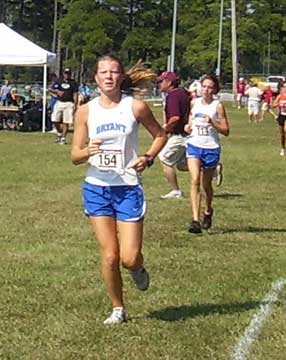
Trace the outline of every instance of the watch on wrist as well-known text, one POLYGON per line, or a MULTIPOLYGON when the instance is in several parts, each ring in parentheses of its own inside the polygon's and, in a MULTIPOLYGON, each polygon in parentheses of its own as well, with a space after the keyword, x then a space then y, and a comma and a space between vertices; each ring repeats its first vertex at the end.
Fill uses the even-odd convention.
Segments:
POLYGON ((146 158, 147 167, 148 167, 152 166, 154 162, 154 158, 153 156, 148 154, 147 154, 142 155, 146 158))

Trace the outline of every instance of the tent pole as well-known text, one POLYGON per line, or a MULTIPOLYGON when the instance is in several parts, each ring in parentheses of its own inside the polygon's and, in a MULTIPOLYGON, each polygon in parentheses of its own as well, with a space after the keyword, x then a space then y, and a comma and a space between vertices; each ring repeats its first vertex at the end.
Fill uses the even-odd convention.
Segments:
POLYGON ((46 113, 47 95, 47 63, 44 64, 43 73, 43 103, 42 120, 42 132, 45 133, 46 119, 46 113))

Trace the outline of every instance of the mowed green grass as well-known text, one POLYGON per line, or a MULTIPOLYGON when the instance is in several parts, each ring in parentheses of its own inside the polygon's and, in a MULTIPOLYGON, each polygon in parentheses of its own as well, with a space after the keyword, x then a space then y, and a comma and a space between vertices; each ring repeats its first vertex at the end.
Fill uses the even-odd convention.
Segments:
MULTIPOLYGON (((286 278, 286 233, 285 213, 286 193, 286 158, 279 157, 279 139, 277 125, 269 116, 260 124, 248 124, 246 110, 237 111, 228 105, 228 113, 231 126, 231 136, 222 139, 223 147, 224 182, 220 188, 215 188, 215 211, 213 228, 201 236, 189 234, 187 229, 192 217, 189 204, 188 173, 179 173, 180 184, 186 195, 185 199, 160 200, 160 195, 169 191, 159 162, 145 172, 143 180, 148 204, 148 211, 145 224, 144 251, 146 265, 151 275, 151 288, 144 294, 136 290, 127 273, 123 271, 125 298, 131 321, 121 326, 106 328, 101 324, 111 309, 101 277, 99 251, 86 218, 82 212, 80 186, 86 171, 86 166, 73 167, 70 160, 70 145, 60 146, 53 143, 53 136, 49 134, 33 133, 0 132, 0 290, 0 359, 44 359, 57 360, 84 359, 133 360, 229 359, 233 349, 254 315, 259 311, 260 302, 277 279, 286 278)), ((265 324, 259 337, 254 343, 249 359, 282 359, 286 345, 285 299, 286 293, 284 289, 270 319, 265 324)), ((142 153, 146 152, 151 139, 143 129, 140 133, 142 153)), ((155 107, 156 117, 161 118, 162 109, 155 107)))

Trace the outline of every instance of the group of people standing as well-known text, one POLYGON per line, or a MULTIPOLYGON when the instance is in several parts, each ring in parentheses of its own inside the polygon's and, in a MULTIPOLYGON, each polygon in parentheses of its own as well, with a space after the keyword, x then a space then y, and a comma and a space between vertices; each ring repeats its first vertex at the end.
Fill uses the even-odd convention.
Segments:
POLYGON ((261 90, 257 85, 255 81, 251 80, 247 83, 244 78, 240 78, 237 84, 237 96, 236 101, 237 105, 237 109, 241 109, 241 107, 243 100, 248 110, 249 123, 257 123, 264 120, 265 112, 269 112, 275 119, 276 117, 275 113, 272 110, 272 105, 274 98, 274 94, 272 91, 270 86, 266 86, 264 90, 261 90))
POLYGON ((24 86, 23 90, 22 91, 20 95, 17 90, 17 86, 14 84, 10 83, 10 81, 6 79, 3 84, 0 88, 0 105, 5 107, 12 106, 22 107, 35 99, 35 97, 32 92, 32 86, 28 85, 24 86))
MULTIPOLYGON (((95 69, 95 80, 99 88, 99 96, 79 107, 76 113, 71 155, 74 164, 88 163, 89 165, 82 189, 84 212, 88 217, 99 244, 102 257, 102 274, 112 305, 112 312, 104 322, 105 326, 121 323, 127 321, 127 312, 123 297, 123 284, 120 269, 121 265, 128 270, 138 289, 144 291, 148 289, 150 281, 149 274, 145 266, 142 252, 143 234, 143 224, 146 207, 143 188, 141 182, 141 173, 152 166, 157 155, 161 161, 168 181, 176 186, 175 166, 181 166, 181 162, 187 156, 187 163, 191 176, 191 198, 193 213, 193 220, 189 229, 191 233, 201 233, 201 226, 206 229, 210 228, 213 214, 211 181, 220 156, 219 133, 229 135, 229 126, 224 107, 214 96, 219 90, 217 78, 211 75, 205 76, 202 81, 202 97, 192 101, 184 89, 178 88, 178 79, 175 73, 165 72, 158 79, 162 90, 165 94, 165 121, 161 127, 146 102, 132 97, 132 90, 145 80, 144 72, 139 76, 132 77, 131 73, 126 74, 120 60, 112 55, 107 55, 98 59, 95 69), (141 123, 146 128, 153 140, 148 149, 142 154, 138 154, 138 128, 141 123), (201 173, 207 198, 202 225, 200 219, 200 183, 201 173)), ((178 187, 176 195, 181 195, 178 187)))

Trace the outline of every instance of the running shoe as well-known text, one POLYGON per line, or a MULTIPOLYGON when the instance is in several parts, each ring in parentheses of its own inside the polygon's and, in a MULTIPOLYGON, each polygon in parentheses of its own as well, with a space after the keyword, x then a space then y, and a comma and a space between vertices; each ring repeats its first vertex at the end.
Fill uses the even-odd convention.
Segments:
POLYGON ((222 184, 223 176, 223 172, 222 174, 223 167, 221 163, 219 163, 216 167, 215 174, 216 172, 215 176, 216 186, 220 187, 219 186, 222 184))
POLYGON ((164 199, 178 198, 182 198, 183 196, 183 194, 181 190, 173 190, 171 191, 165 195, 163 195, 159 198, 164 199))
POLYGON ((282 148, 280 151, 280 156, 285 156, 285 149, 282 148))
POLYGON ((148 289, 149 287, 150 280, 149 275, 145 268, 143 266, 138 269, 134 271, 130 271, 130 273, 137 287, 140 291, 144 291, 148 289))
POLYGON ((60 143, 62 136, 61 135, 57 135, 54 142, 56 143, 60 143))
POLYGON ((54 128, 51 130, 47 132, 54 134, 57 134, 57 129, 54 128))
POLYGON ((60 145, 65 145, 66 143, 66 139, 63 137, 62 137, 59 142, 60 145))
POLYGON ((201 225, 199 221, 192 221, 192 222, 188 230, 188 232, 196 234, 201 234, 202 232, 202 230, 201 225))
POLYGON ((210 213, 208 213, 204 212, 202 224, 202 228, 205 230, 209 229, 210 227, 211 229, 212 223, 213 210, 212 208, 210 213))
POLYGON ((104 321, 104 325, 110 325, 119 324, 127 321, 127 313, 125 309, 121 307, 115 307, 117 308, 113 308, 113 310, 110 316, 104 321))

